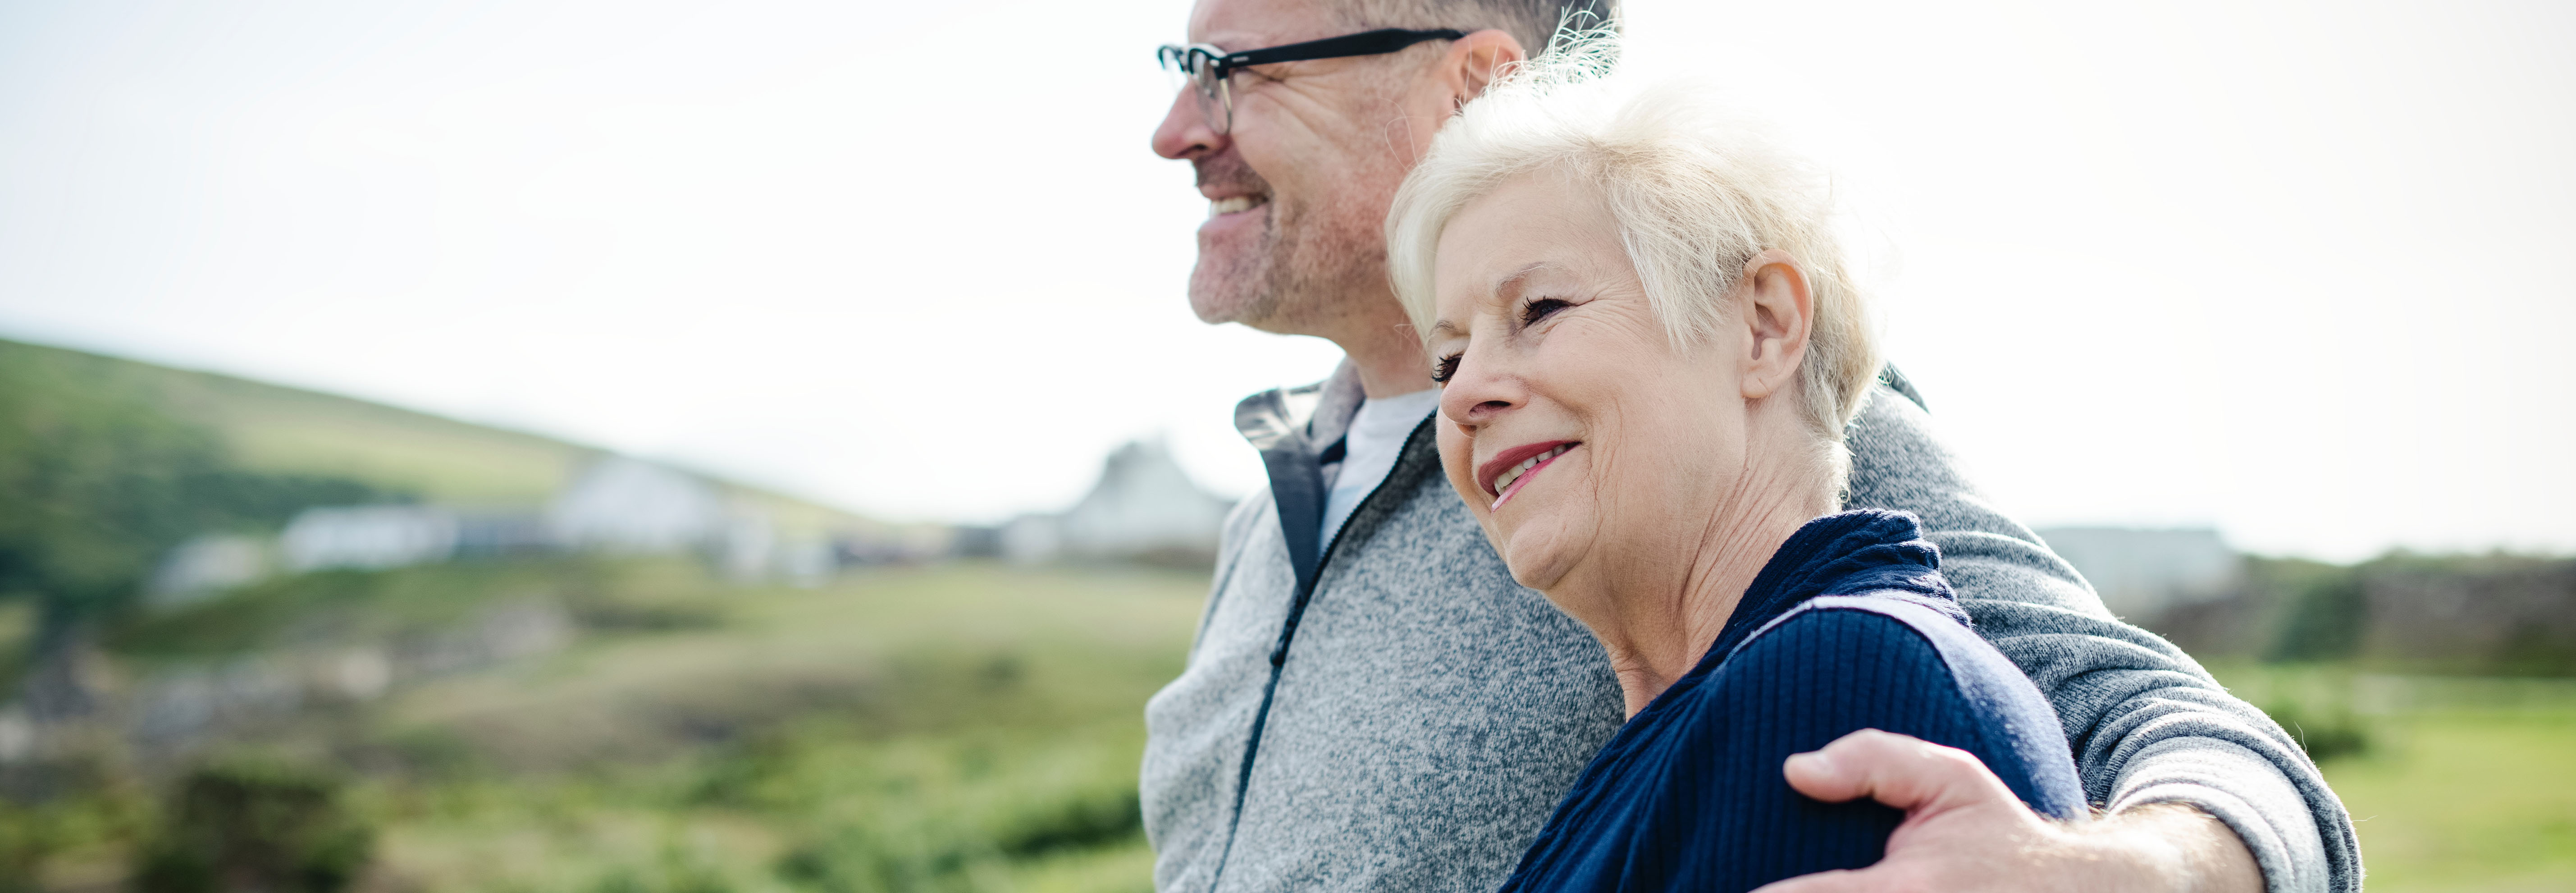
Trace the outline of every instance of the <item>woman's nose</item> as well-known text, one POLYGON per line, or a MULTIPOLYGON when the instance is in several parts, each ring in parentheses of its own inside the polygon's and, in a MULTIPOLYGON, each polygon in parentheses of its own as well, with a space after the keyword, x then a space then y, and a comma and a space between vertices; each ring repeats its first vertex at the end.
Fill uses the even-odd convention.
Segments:
POLYGON ((1471 350, 1459 358, 1458 364, 1444 388, 1441 399, 1441 413, 1469 433, 1525 403, 1526 395, 1517 376, 1509 375, 1497 359, 1471 350))

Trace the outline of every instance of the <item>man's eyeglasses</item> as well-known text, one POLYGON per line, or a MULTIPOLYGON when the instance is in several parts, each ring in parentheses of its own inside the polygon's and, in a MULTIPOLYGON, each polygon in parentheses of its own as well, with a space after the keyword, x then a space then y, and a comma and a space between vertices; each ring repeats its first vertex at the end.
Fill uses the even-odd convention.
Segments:
POLYGON ((1230 75, 1247 67, 1268 64, 1393 53, 1428 40, 1456 40, 1468 33, 1453 29, 1414 30, 1404 29, 1382 29, 1329 38, 1232 53, 1207 44, 1161 46, 1157 52, 1162 66, 1188 79, 1197 94, 1204 119, 1220 134, 1230 133, 1232 111, 1230 75))

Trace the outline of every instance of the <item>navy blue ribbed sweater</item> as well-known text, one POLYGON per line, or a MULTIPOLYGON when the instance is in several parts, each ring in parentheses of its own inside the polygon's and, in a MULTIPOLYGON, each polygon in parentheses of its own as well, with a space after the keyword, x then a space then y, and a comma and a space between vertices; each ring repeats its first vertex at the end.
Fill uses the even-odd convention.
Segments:
POLYGON ((1870 801, 1825 805, 1795 793, 1781 774, 1784 759, 1866 727, 1901 733, 1975 753, 2023 800, 2042 813, 2068 819, 2084 812, 2084 799, 2057 717, 2029 679, 1971 630, 1938 572, 1939 554, 1903 513, 1853 510, 1807 523, 1774 553, 1701 663, 1626 723, 1579 777, 1502 891, 1744 891, 1785 877, 1876 863, 1903 813, 1870 801))

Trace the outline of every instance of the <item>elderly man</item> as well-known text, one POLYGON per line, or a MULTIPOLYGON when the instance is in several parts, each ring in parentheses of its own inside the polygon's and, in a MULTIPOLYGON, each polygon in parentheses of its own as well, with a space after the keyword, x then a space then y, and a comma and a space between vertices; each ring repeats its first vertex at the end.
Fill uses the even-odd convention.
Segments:
MULTIPOLYGON (((1622 721, 1621 695, 1605 656, 1582 627, 1513 581, 1445 480, 1427 422, 1437 401, 1425 362, 1388 283, 1381 227, 1396 188, 1447 116, 1478 95, 1494 70, 1544 45, 1566 12, 1612 13, 1596 0, 1200 0, 1189 21, 1190 46, 1165 48, 1165 61, 1192 76, 1152 138, 1159 155, 1191 161, 1210 207, 1189 297, 1202 320, 1332 339, 1348 357, 1326 382, 1251 396, 1237 408, 1237 424, 1263 455, 1271 482, 1230 516, 1202 629, 1184 674, 1150 702, 1141 798, 1165 893, 1337 889, 1489 891, 1504 878, 1581 767, 1622 721)), ((2030 675, 2060 715, 2088 796, 2107 816, 2071 827, 2038 820, 1972 763, 1893 736, 1854 737, 1791 765, 1790 783, 1824 800, 1869 796, 1910 813, 1881 864, 1865 871, 1784 881, 1789 890, 2358 890, 2362 873, 2349 819, 2300 749, 2261 712, 2227 695, 2196 663, 2159 638, 2113 619, 2081 579, 2024 527, 1982 502, 1928 433, 1920 399, 1891 368, 1852 426, 1850 505, 1915 513, 1977 629, 2030 675)))

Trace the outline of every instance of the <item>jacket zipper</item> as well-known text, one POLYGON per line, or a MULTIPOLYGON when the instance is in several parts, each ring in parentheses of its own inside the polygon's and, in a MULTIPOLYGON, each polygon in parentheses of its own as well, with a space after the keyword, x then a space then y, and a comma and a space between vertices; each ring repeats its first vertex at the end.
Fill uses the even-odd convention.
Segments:
MULTIPOLYGON (((1299 587, 1274 648, 1269 657, 1270 670, 1239 768, 1237 786, 1226 841, 1208 888, 1211 893, 1215 893, 1222 881, 1240 825, 1252 771, 1288 652, 1303 615, 1315 593, 1312 588, 1299 587)), ((1427 417, 1406 439, 1399 449, 1397 460, 1387 473, 1335 531, 1318 556, 1312 586, 1319 589, 1324 573, 1351 523, 1384 493, 1403 464, 1403 457, 1412 452, 1418 439, 1429 429, 1431 420, 1427 417)))

